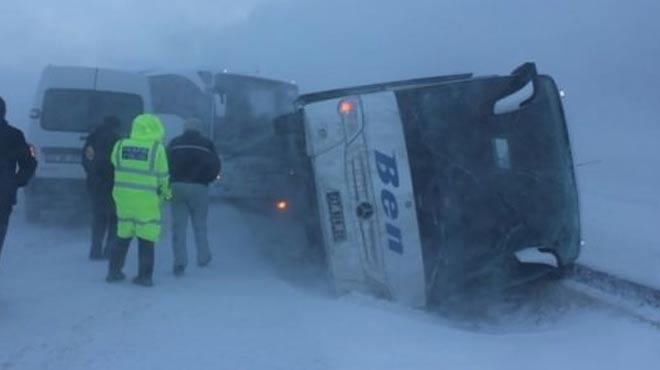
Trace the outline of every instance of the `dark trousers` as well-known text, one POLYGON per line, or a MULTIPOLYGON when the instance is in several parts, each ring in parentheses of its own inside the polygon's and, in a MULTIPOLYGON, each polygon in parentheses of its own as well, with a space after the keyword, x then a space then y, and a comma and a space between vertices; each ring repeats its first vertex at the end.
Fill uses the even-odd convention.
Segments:
POLYGON ((90 191, 90 196, 92 212, 91 242, 90 255, 91 258, 109 257, 112 246, 115 242, 117 231, 117 219, 115 205, 110 193, 90 191), (105 248, 103 248, 104 242, 105 238, 105 248))
POLYGON ((12 210, 12 206, 0 206, 0 256, 1 256, 4 243, 8 227, 9 220, 12 210))
MULTIPOLYGON (((155 243, 144 239, 138 238, 138 275, 141 277, 151 278, 153 274, 155 255, 155 243)), ((111 273, 116 273, 121 272, 124 266, 129 247, 132 239, 117 238, 112 248, 109 265, 109 269, 111 273)))

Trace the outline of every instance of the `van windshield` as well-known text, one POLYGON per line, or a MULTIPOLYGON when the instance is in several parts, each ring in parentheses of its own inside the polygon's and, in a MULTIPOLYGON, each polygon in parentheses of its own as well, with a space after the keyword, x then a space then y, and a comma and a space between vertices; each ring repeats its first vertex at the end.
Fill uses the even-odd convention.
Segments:
POLYGON ((102 123, 104 118, 112 115, 118 117, 122 124, 122 132, 127 133, 133 119, 143 112, 143 100, 139 95, 125 93, 75 89, 51 89, 46 91, 43 102, 41 118, 41 126, 45 129, 51 131, 78 132, 91 132, 102 123))

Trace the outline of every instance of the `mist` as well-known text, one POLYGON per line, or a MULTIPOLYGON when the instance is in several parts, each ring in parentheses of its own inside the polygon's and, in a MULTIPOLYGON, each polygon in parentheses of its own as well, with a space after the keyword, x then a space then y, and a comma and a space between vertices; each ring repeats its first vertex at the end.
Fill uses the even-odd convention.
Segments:
MULTIPOLYGON (((660 85, 660 44, 657 40, 660 29, 655 16, 660 13, 660 3, 650 0, 621 1, 563 0, 553 2, 513 0, 495 3, 481 0, 455 1, 309 1, 284 0, 222 1, 173 1, 164 6, 159 2, 95 1, 82 4, 71 0, 56 3, 46 1, 4 2, 2 12, 12 22, 3 22, 0 31, 4 51, 0 66, 0 92, 9 102, 9 118, 19 126, 24 126, 40 70, 46 65, 87 65, 135 70, 212 68, 296 81, 304 92, 357 84, 453 73, 506 74, 523 61, 536 61, 541 72, 551 74, 568 94, 567 111, 576 141, 587 141, 600 152, 614 144, 612 140, 621 133, 632 135, 636 128, 658 132, 660 85)), ((600 159, 598 153, 579 144, 575 149, 581 161, 600 159)), ((638 139, 645 147, 645 136, 638 139)))
MULTIPOLYGON (((577 175, 583 236, 587 243, 578 262, 603 269, 633 281, 659 288, 660 249, 657 236, 657 222, 660 218, 660 46, 660 0, 454 0, 248 0, 98 1, 3 0, 0 9, 4 19, 0 24, 0 95, 7 101, 7 121, 25 130, 41 70, 47 65, 100 67, 134 71, 220 70, 295 82, 303 93, 362 84, 470 72, 480 75, 508 74, 525 61, 536 62, 539 73, 551 75, 566 94, 564 106, 577 175)), ((607 311, 572 311, 576 305, 560 294, 547 299, 559 305, 540 326, 526 315, 520 328, 517 316, 494 331, 521 331, 531 335, 491 336, 387 303, 355 294, 332 300, 319 271, 298 270, 301 260, 282 262, 272 256, 281 252, 280 241, 290 237, 284 227, 254 212, 223 204, 213 209, 211 237, 217 248, 218 268, 207 272, 194 270, 182 283, 170 274, 171 251, 158 252, 159 292, 151 296, 101 286, 104 267, 86 265, 82 258, 88 237, 80 227, 33 227, 18 217, 0 266, 0 325, 6 313, 8 329, 19 334, 15 340, 0 330, 0 344, 12 345, 4 358, 0 350, 0 366, 75 368, 111 368, 113 357, 117 368, 154 364, 123 342, 135 327, 159 340, 139 335, 131 342, 149 350, 162 368, 185 368, 196 361, 211 369, 217 362, 216 353, 222 352, 234 368, 265 368, 281 364, 280 368, 435 368, 448 359, 457 367, 489 368, 514 362, 514 368, 535 367, 530 359, 548 358, 548 367, 617 368, 619 358, 630 368, 641 368, 657 362, 657 328, 640 327, 607 311), (51 286, 63 294, 53 297, 50 311, 33 303, 34 299, 52 295, 51 286), (184 359, 171 360, 183 341, 200 344, 200 348, 182 350, 184 359), (87 340, 106 332, 113 347, 87 340), (43 244, 43 239, 65 247, 60 251, 43 244), (510 358, 513 352, 528 353, 515 361, 510 358), (610 335, 621 331, 629 341, 610 335), (34 345, 40 332, 46 339, 34 345), (593 349, 578 349, 589 341, 593 349), (472 347, 479 356, 465 355, 472 347), (81 293, 89 294, 78 307, 81 293), (548 356, 551 351, 568 356, 548 356)), ((286 250, 292 255, 305 248, 302 236, 286 250)))
MULTIPOLYGON (((94 1, 81 4, 72 0, 55 3, 47 1, 3 2, 2 11, 11 22, 4 22, 0 27, 5 52, 2 59, 3 93, 23 104, 34 88, 31 84, 45 65, 91 65, 139 70, 158 68, 167 69, 210 67, 297 81, 304 91, 361 83, 468 71, 487 74, 506 73, 523 61, 536 60, 541 70, 552 74, 575 101, 621 109, 624 102, 651 117, 653 104, 660 93, 659 80, 660 43, 656 41, 660 28, 655 18, 660 11, 660 4, 651 0, 621 1, 558 1, 554 2, 511 0, 497 3, 481 0, 469 0, 459 2, 420 0, 406 2, 392 1, 300 1, 292 0, 216 1, 173 1, 164 6, 160 2, 94 1), (19 84, 18 76, 32 78, 19 84)), ((24 115, 18 113, 23 107, 17 106, 13 111, 17 120, 24 115)))

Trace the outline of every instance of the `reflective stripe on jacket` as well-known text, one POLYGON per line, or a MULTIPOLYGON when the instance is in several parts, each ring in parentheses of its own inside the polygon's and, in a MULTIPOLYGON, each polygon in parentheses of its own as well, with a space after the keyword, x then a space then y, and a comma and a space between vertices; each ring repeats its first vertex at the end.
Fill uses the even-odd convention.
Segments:
POLYGON ((140 115, 133 122, 133 128, 129 139, 120 140, 114 147, 111 156, 112 163, 115 169, 114 178, 113 197, 116 203, 118 222, 118 237, 123 238, 130 238, 135 236, 154 242, 160 237, 161 225, 160 205, 161 200, 171 198, 168 164, 166 152, 162 142, 164 135, 164 130, 160 121, 157 117, 150 115, 140 115))

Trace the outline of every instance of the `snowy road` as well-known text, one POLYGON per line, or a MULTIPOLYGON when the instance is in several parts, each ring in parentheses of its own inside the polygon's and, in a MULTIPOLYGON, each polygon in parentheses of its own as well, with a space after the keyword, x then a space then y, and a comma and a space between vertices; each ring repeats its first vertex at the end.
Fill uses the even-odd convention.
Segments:
MULTIPOLYGON (((660 290, 660 241, 658 234, 660 215, 660 174, 660 152, 657 145, 660 129, 656 119, 649 120, 640 118, 640 122, 650 122, 646 129, 632 129, 624 125, 616 124, 611 127, 600 127, 597 123, 582 125, 575 121, 572 126, 574 137, 573 141, 576 152, 576 163, 594 163, 579 167, 577 171, 581 202, 583 236, 587 244, 582 250, 579 263, 655 288, 660 290)), ((623 110, 620 114, 635 114, 623 110)))
MULTIPOLYGON (((521 310, 491 322, 467 326, 433 315, 362 296, 331 297, 321 281, 295 282, 297 276, 315 276, 303 270, 284 274, 264 260, 276 248, 296 248, 278 244, 275 237, 265 236, 263 227, 254 227, 255 215, 244 214, 229 206, 216 206, 213 212, 214 263, 209 269, 201 270, 193 266, 184 278, 176 279, 170 274, 171 256, 169 242, 165 241, 157 249, 156 286, 150 290, 128 284, 108 285, 104 282, 105 264, 86 261, 87 233, 85 229, 63 230, 53 227, 32 229, 16 216, 0 266, 0 369, 141 369, 461 369, 657 369, 660 362, 660 331, 631 319, 600 309, 562 302, 550 315, 537 315, 534 310, 521 310)), ((126 271, 130 277, 135 273, 135 250, 133 246, 126 271)))

